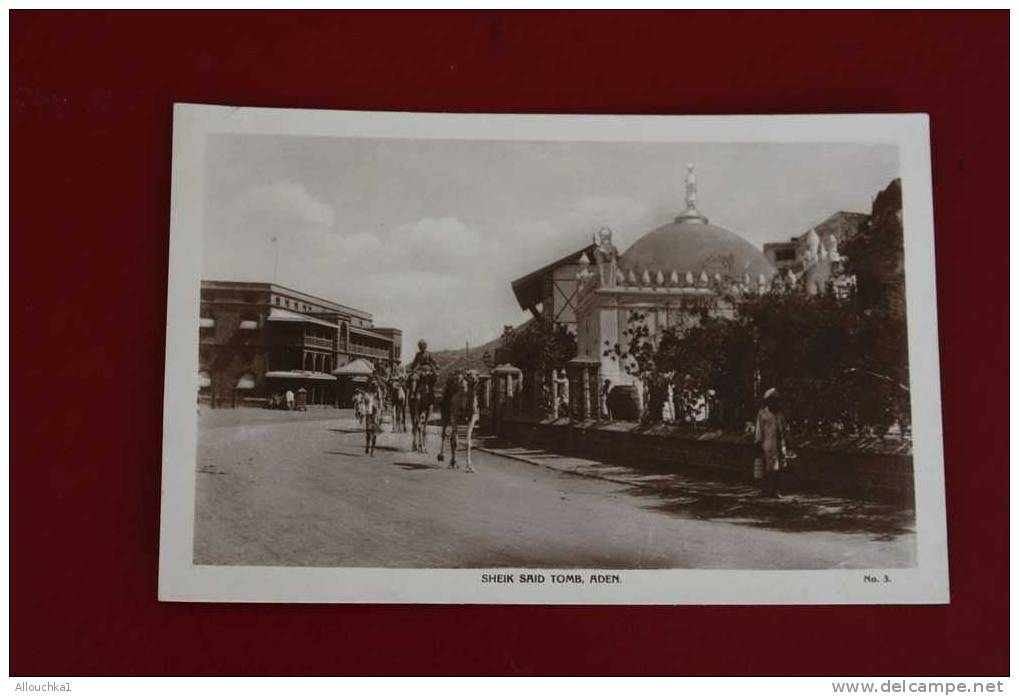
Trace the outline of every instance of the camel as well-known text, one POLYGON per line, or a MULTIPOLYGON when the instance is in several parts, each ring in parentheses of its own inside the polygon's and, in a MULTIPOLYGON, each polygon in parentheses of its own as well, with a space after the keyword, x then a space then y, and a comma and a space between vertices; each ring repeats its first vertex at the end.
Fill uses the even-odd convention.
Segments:
POLYGON ((392 432, 406 432, 407 392, 405 378, 397 375, 392 378, 389 383, 390 400, 393 410, 393 417, 392 432))
POLYGON ((426 446, 427 424, 434 401, 434 388, 437 374, 430 370, 417 370, 412 372, 408 378, 408 399, 412 431, 412 451, 426 453, 426 446))
POLYGON ((466 419, 466 473, 475 473, 471 460, 472 442, 472 432, 479 419, 478 394, 478 380, 476 372, 472 370, 463 370, 453 374, 448 378, 444 388, 440 407, 441 417, 441 426, 440 451, 437 458, 440 462, 444 460, 444 449, 447 428, 450 429, 450 440, 451 457, 448 469, 457 469, 456 453, 457 447, 457 429, 461 419, 466 419))

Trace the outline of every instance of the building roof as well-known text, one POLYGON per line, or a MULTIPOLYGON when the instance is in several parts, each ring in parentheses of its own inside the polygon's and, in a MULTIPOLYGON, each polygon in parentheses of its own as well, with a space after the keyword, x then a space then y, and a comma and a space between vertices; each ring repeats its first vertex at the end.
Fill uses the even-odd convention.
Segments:
POLYGON ((585 253, 591 258, 595 247, 593 243, 582 248, 522 277, 512 281, 512 288, 521 309, 529 309, 542 302, 543 296, 543 284, 544 278, 558 267, 577 263, 581 256, 585 253))
POLYGON ((265 373, 265 377, 269 378, 292 379, 322 380, 331 381, 336 381, 334 376, 324 373, 320 373, 301 370, 279 370, 277 371, 270 371, 265 373))
POLYGON ((332 323, 293 311, 277 307, 271 307, 269 316, 266 321, 301 323, 311 323, 326 326, 336 330, 338 324, 332 323))
POLYGON ((646 269, 653 272, 659 270, 667 275, 674 270, 681 274, 688 272, 728 275, 742 275, 746 273, 754 277, 760 274, 770 277, 776 271, 762 251, 740 236, 722 227, 690 219, 681 219, 648 232, 634 243, 620 258, 619 267, 624 270, 632 269, 638 273, 646 269))
POLYGON ((393 342, 394 338, 392 334, 381 333, 376 329, 372 328, 372 329, 350 325, 347 327, 351 333, 355 333, 371 337, 391 343, 393 342))
POLYGON ((364 310, 355 308, 300 291, 273 283, 261 282, 243 281, 201 280, 201 288, 218 289, 254 290, 268 291, 286 295, 306 301, 316 303, 340 313, 371 320, 372 314, 364 310))
POLYGON ((366 360, 358 358, 343 366, 337 368, 332 371, 332 375, 363 376, 374 374, 374 368, 372 364, 366 360))

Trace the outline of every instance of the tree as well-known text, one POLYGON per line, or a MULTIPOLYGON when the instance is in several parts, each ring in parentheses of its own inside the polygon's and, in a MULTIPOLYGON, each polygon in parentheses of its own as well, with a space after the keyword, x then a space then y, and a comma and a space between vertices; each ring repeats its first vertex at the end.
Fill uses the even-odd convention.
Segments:
POLYGON ((499 351, 500 357, 519 368, 526 374, 538 376, 537 385, 530 381, 525 382, 525 390, 531 388, 531 384, 540 391, 538 402, 543 410, 550 411, 553 406, 549 381, 551 371, 564 369, 566 365, 577 353, 577 345, 576 338, 565 326, 536 317, 519 328, 506 327, 503 334, 499 351))
POLYGON ((908 393, 893 380, 881 379, 884 353, 874 352, 876 326, 869 316, 858 314, 855 305, 830 293, 809 296, 800 292, 779 292, 733 297, 722 300, 723 311, 703 307, 684 315, 683 321, 652 336, 643 313, 632 313, 623 346, 608 346, 605 353, 620 361, 628 373, 640 378, 647 391, 646 422, 660 421, 661 407, 671 383, 678 417, 691 422, 707 398, 712 403, 715 425, 737 429, 753 419, 765 389, 776 386, 787 404, 787 420, 794 430, 828 435, 872 429, 884 433, 896 421, 902 422, 908 409, 908 393))
POLYGON ((540 319, 534 319, 517 328, 507 327, 502 337, 501 351, 508 361, 522 370, 543 373, 556 369, 564 368, 567 362, 577 355, 576 337, 563 325, 540 319))

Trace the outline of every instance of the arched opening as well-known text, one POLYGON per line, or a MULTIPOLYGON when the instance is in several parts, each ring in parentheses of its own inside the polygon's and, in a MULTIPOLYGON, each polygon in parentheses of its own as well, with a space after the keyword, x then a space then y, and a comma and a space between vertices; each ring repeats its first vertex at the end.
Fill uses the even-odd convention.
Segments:
POLYGON ((233 397, 233 406, 235 407, 244 400, 255 386, 255 377, 250 373, 244 373, 238 380, 235 386, 233 397))
POLYGON ((211 377, 208 372, 204 370, 200 370, 198 373, 198 379, 197 398, 199 403, 211 403, 212 387, 211 377))

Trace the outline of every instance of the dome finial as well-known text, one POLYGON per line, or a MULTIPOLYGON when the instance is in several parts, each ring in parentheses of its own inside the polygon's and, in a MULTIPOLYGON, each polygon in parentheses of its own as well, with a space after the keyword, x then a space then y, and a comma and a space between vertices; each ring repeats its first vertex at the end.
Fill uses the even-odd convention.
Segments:
POLYGON ((696 176, 694 172, 694 163, 688 163, 687 166, 688 173, 686 179, 686 203, 688 208, 696 208, 697 196, 697 185, 696 176))
POLYGON ((686 198, 685 196, 686 210, 674 220, 677 222, 698 222, 706 224, 709 220, 697 209, 697 180, 694 171, 694 163, 687 163, 686 190, 686 198))

